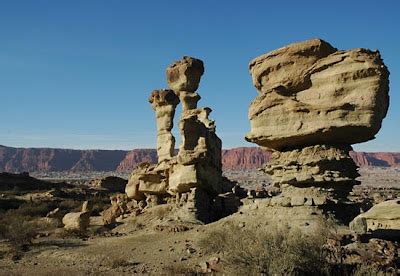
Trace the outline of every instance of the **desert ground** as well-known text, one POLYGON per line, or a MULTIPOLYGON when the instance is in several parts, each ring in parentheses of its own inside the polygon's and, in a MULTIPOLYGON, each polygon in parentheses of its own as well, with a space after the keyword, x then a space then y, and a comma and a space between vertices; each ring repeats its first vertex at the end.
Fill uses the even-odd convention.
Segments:
MULTIPOLYGON (((88 173, 83 175, 53 174, 49 175, 33 174, 37 177, 57 183, 74 183, 69 187, 58 189, 64 193, 54 193, 55 189, 40 191, 1 191, 3 216, 17 207, 12 199, 18 202, 19 208, 15 214, 22 216, 24 205, 37 206, 29 210, 29 219, 38 220, 56 206, 70 210, 78 209, 83 201, 89 198, 96 201, 90 226, 86 231, 77 233, 68 232, 63 229, 49 226, 34 233, 29 242, 23 241, 19 244, 13 244, 4 238, 0 243, 0 275, 82 275, 93 274, 97 275, 148 274, 188 274, 212 272, 243 274, 243 255, 233 259, 231 255, 251 248, 254 254, 260 254, 260 248, 248 246, 251 241, 248 233, 256 231, 259 236, 295 231, 296 217, 300 223, 296 227, 318 227, 314 224, 302 225, 301 214, 286 214, 292 217, 290 230, 286 229, 285 222, 278 226, 268 221, 268 211, 263 205, 263 199, 245 199, 238 212, 209 224, 182 222, 173 219, 174 211, 170 205, 164 204, 145 209, 143 213, 136 215, 126 215, 113 226, 104 227, 99 220, 99 213, 108 207, 110 194, 104 191, 100 192, 89 186, 89 179, 109 175, 109 172, 97 172, 92 174, 88 173), (226 249, 226 244, 237 244, 226 249)), ((360 179, 362 184, 355 187, 351 195, 354 200, 370 199, 374 203, 400 196, 400 168, 374 168, 362 168, 360 179)), ((363 243, 365 256, 383 253, 378 258, 382 265, 392 257, 398 265, 399 244, 395 241, 388 244, 373 239, 363 243), (373 248, 374 253, 368 252, 368 247, 373 248)), ((228 171, 223 174, 247 189, 256 188, 260 186, 268 187, 268 178, 257 170, 251 171, 228 171)), ((336 226, 333 232, 326 221, 327 228, 319 229, 323 235, 332 235, 341 239, 342 247, 352 243, 342 241, 352 235, 345 226, 336 226)), ((355 260, 360 257, 355 249, 352 256, 349 252, 346 258, 355 260)), ((21 220, 20 225, 15 231, 24 231, 21 220)))

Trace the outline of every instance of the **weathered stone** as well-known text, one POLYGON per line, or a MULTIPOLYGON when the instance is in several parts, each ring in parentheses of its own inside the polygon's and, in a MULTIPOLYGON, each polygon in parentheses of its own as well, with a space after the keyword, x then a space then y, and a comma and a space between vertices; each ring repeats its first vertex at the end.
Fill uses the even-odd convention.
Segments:
POLYGON ((381 235, 386 236, 400 236, 400 198, 397 199, 385 201, 374 206, 368 211, 357 216, 350 224, 350 229, 358 233, 363 234, 370 232, 379 231, 381 235))
POLYGON ((157 131, 157 147, 158 161, 161 162, 167 160, 169 160, 173 157, 175 144, 175 139, 171 132, 173 125, 173 120, 175 112, 176 106, 179 102, 179 99, 176 95, 172 90, 156 90, 151 93, 149 100, 152 106, 156 113, 157 131))
POLYGON ((184 56, 181 60, 177 61, 168 67, 166 73, 167 77, 168 85, 172 90, 177 91, 183 91, 192 92, 196 91, 199 85, 200 79, 204 72, 204 66, 202 61, 198 59, 186 56, 184 56))
POLYGON ((272 183, 281 184, 286 183, 298 186, 321 185, 328 185, 333 183, 343 185, 349 185, 350 191, 352 186, 359 183, 353 180, 359 176, 357 169, 358 168, 349 154, 351 146, 340 146, 342 147, 323 145, 317 145, 281 152, 273 152, 270 160, 264 169, 264 171, 271 175, 272 183))
POLYGON ((92 207, 92 203, 89 201, 85 201, 82 205, 81 212, 73 212, 65 214, 63 218, 62 219, 62 223, 64 224, 64 228, 68 230, 84 231, 89 226, 90 222, 90 215, 92 207))
POLYGON ((249 117, 251 124, 251 130, 246 139, 267 148, 278 150, 307 146, 317 144, 352 144, 372 140, 380 128, 382 120, 386 115, 389 101, 388 90, 388 71, 382 60, 379 52, 365 49, 356 49, 345 51, 338 51, 326 42, 317 39, 289 45, 254 59, 250 64, 250 69, 255 87, 259 90, 260 94, 252 103, 249 110, 249 117))
POLYGON ((126 195, 122 194, 118 194, 110 197, 111 205, 109 208, 104 211, 103 210, 102 217, 103 223, 104 225, 108 225, 116 222, 116 219, 123 215, 124 214, 128 211, 127 203, 127 199, 126 195))
POLYGON ((263 170, 271 176, 273 185, 281 188, 281 193, 271 199, 270 205, 277 206, 314 209, 316 207, 347 223, 352 216, 356 206, 348 201, 347 197, 353 186, 360 183, 354 179, 359 176, 356 165, 350 156, 351 144, 371 140, 379 130, 387 111, 389 102, 388 89, 388 71, 382 60, 378 51, 373 52, 366 49, 356 49, 345 51, 339 51, 328 43, 319 39, 314 39, 289 45, 266 54, 255 59, 249 64, 254 85, 260 93, 250 105, 249 112, 251 130, 245 139, 273 151, 270 161, 263 170))
POLYGON ((90 212, 70 212, 72 213, 68 213, 63 217, 62 221, 64 225, 64 228, 68 230, 74 230, 81 231, 86 230, 90 223, 90 212))
POLYGON ((189 192, 191 188, 195 187, 200 184, 198 180, 197 173, 195 165, 184 165, 178 164, 171 168, 169 180, 169 186, 168 191, 172 194, 187 192, 189 192))
POLYGON ((213 203, 213 199, 220 193, 231 189, 231 184, 224 190, 227 181, 222 178, 221 141, 215 133, 215 122, 209 119, 210 108, 197 108, 197 103, 200 97, 196 92, 204 70, 203 61, 185 56, 181 61, 176 62, 167 69, 168 86, 173 90, 161 90, 153 91, 149 100, 156 113, 157 123, 157 144, 158 164, 138 167, 132 174, 126 187, 127 197, 142 201, 146 200, 146 208, 150 208, 162 201, 172 202, 170 195, 174 196, 174 202, 179 206, 183 205, 179 201, 192 202, 182 209, 183 217, 194 217, 202 221, 210 221, 213 216, 208 212, 213 203), (180 100, 182 104, 182 111, 179 123, 181 138, 181 143, 178 154, 174 155, 174 148, 175 140, 171 132, 175 109, 180 100), (203 203, 206 199, 207 212, 199 207, 200 212, 191 212, 203 203), (190 196, 191 200, 182 200, 190 196), (178 203, 175 199, 179 199, 178 203))
POLYGON ((167 181, 166 178, 159 174, 155 173, 150 173, 144 175, 140 177, 139 191, 143 193, 156 194, 166 194, 168 185, 166 181, 167 181))
POLYGON ((142 163, 133 171, 130 177, 127 186, 126 184, 125 192, 129 198, 139 201, 145 199, 145 197, 144 193, 139 191, 140 179, 140 177, 144 175, 146 171, 150 166, 150 164, 146 163, 142 163))
POLYGON ((179 98, 182 104, 182 113, 184 114, 186 111, 196 109, 197 107, 197 103, 201 98, 199 94, 195 92, 178 91, 176 92, 179 96, 179 98))

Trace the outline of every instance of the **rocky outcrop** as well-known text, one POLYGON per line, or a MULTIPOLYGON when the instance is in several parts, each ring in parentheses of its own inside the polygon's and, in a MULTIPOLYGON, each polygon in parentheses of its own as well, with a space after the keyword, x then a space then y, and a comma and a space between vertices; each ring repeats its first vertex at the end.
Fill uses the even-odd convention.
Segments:
POLYGON ((323 209, 332 211, 335 215, 346 212, 344 205, 338 211, 336 207, 346 203, 348 194, 354 185, 359 184, 355 179, 358 175, 357 166, 350 156, 351 144, 372 140, 381 127, 381 123, 387 112, 389 102, 388 89, 388 71, 382 60, 378 51, 374 52, 366 49, 356 49, 345 51, 339 51, 328 43, 319 39, 314 39, 289 45, 256 58, 250 62, 250 70, 254 85, 260 94, 250 104, 249 113, 251 131, 246 135, 246 139, 272 151, 271 159, 263 170, 271 176, 273 184, 280 187, 282 192, 278 197, 271 199, 272 205, 291 206, 319 206, 323 209))
POLYGON ((385 201, 374 206, 366 212, 359 215, 350 223, 350 229, 360 234, 365 234, 368 232, 378 232, 379 235, 387 237, 394 237, 392 236, 400 237, 400 198, 397 199, 385 201))
POLYGON ((389 102, 388 89, 388 71, 382 60, 378 51, 374 52, 366 49, 356 49, 345 51, 339 51, 326 42, 318 39, 292 44, 261 56, 251 61, 250 66, 253 82, 259 93, 250 106, 249 115, 251 130, 246 139, 259 145, 270 149, 279 150, 294 148, 318 144, 351 144, 363 142, 373 139, 380 128, 382 120, 386 114, 389 102))

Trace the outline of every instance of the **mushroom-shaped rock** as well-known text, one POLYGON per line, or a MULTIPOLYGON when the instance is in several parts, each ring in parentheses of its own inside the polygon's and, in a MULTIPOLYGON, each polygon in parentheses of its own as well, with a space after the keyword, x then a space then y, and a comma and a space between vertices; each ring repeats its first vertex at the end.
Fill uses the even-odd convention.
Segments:
POLYGON ((177 91, 195 92, 199 85, 200 79, 204 72, 204 66, 202 61, 198 59, 191 57, 185 56, 180 60, 175 62, 167 68, 166 74, 167 76, 168 85, 172 90, 177 91))
POLYGON ((252 103, 249 110, 249 117, 251 124, 251 131, 246 135, 246 140, 267 148, 278 150, 288 149, 319 144, 331 144, 335 145, 359 143, 373 139, 381 127, 381 123, 387 112, 389 101, 388 91, 389 87, 389 72, 384 64, 379 52, 360 48, 344 51, 338 51, 328 43, 318 39, 306 41, 292 44, 261 56, 250 62, 250 70, 254 85, 260 93, 252 103))

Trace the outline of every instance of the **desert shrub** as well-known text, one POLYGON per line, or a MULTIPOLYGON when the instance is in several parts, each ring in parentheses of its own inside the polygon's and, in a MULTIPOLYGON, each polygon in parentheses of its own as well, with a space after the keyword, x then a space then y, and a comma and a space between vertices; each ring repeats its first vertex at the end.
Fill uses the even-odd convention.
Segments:
POLYGON ((13 212, 8 212, 7 214, 3 214, 0 218, 0 238, 7 239, 14 248, 19 248, 24 245, 30 244, 33 238, 37 235, 40 230, 42 230, 42 226, 39 225, 31 220, 31 217, 12 213, 13 212))
POLYGON ((35 203, 37 202, 33 202, 31 203, 25 203, 21 205, 20 205, 18 209, 10 210, 9 212, 14 214, 18 216, 18 215, 24 217, 42 217, 46 215, 47 213, 53 209, 54 205, 51 204, 46 202, 41 202, 35 203))
POLYGON ((81 211, 82 205, 82 201, 75 200, 69 199, 68 200, 64 200, 59 203, 59 208, 62 210, 66 210, 66 212, 77 212, 81 211))
POLYGON ((176 263, 178 264, 173 264, 165 266, 163 269, 164 273, 167 275, 202 275, 205 273, 200 273, 199 271, 194 268, 187 265, 176 263))
POLYGON ((90 235, 90 234, 88 230, 68 229, 63 228, 58 234, 59 237, 64 238, 70 238, 87 239, 90 235))
POLYGON ((269 275, 301 275, 305 274, 316 275, 329 275, 330 265, 326 258, 326 252, 324 245, 328 237, 329 230, 323 229, 319 229, 308 235, 306 235, 297 229, 291 229, 287 226, 280 228, 268 228, 268 230, 252 231, 228 223, 226 227, 210 232, 203 238, 199 241, 199 245, 208 253, 222 253, 228 266, 242 273, 265 273, 269 275))
POLYGON ((96 195, 98 196, 94 196, 91 200, 92 204, 92 215, 100 215, 101 212, 105 210, 111 206, 110 202, 110 198, 108 196, 104 196, 96 195))
POLYGON ((114 269, 117 268, 122 267, 126 267, 132 265, 126 258, 120 256, 118 257, 108 257, 106 260, 106 265, 114 269))
POLYGON ((355 276, 392 276, 399 275, 394 271, 384 271, 379 268, 375 266, 364 264, 360 264, 353 270, 352 275, 355 276))

